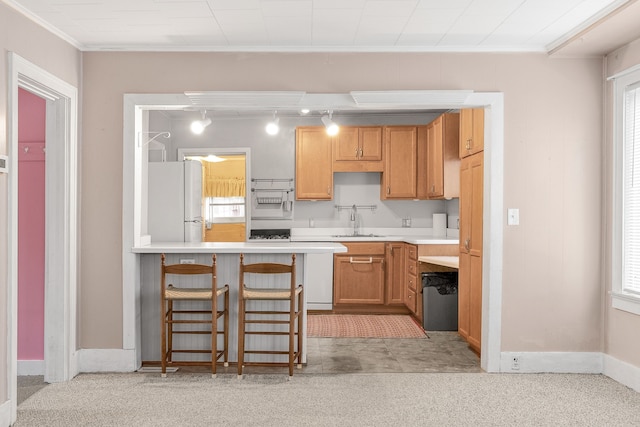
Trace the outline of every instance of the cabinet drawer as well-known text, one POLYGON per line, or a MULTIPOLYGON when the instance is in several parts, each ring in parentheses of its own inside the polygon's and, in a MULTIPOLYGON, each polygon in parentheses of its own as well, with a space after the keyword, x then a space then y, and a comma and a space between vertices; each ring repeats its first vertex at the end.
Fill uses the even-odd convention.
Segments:
POLYGON ((416 261, 409 261, 407 264, 407 273, 411 275, 417 275, 418 270, 417 263, 416 261))
MULTIPOLYGON (((348 248, 347 255, 385 255, 385 242, 340 242, 348 248)), ((341 255, 342 256, 346 255, 343 252, 341 255)))
POLYGON ((407 254, 409 259, 413 260, 417 260, 418 254, 418 250, 416 246, 414 245, 407 244, 407 254))
POLYGON ((417 291, 417 285, 418 283, 417 276, 413 274, 408 274, 407 279, 408 288, 414 290, 412 291, 417 291))

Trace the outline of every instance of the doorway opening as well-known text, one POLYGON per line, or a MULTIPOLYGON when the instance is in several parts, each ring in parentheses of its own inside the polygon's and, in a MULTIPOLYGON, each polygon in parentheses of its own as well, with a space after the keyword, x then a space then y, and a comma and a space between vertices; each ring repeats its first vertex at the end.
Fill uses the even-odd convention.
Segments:
MULTIPOLYGON (((483 257, 482 327, 481 360, 482 369, 489 372, 500 372, 501 346, 502 246, 502 230, 503 218, 502 207, 503 190, 504 104, 503 94, 494 92, 480 93, 471 92, 464 100, 452 100, 446 103, 446 109, 481 107, 485 108, 485 139, 492 142, 485 149, 484 190, 483 194, 484 204, 483 239, 489 249, 483 257)), ((172 94, 126 94, 124 98, 123 170, 124 176, 123 211, 132 213, 123 217, 123 334, 125 338, 125 349, 133 349, 136 354, 136 367, 141 365, 139 340, 140 326, 140 306, 136 297, 140 290, 140 277, 141 255, 131 251, 148 243, 144 221, 142 200, 145 193, 145 172, 142 160, 144 155, 140 145, 136 143, 138 134, 147 130, 144 126, 144 115, 153 110, 178 110, 190 107, 191 103, 187 96, 172 94)), ((387 109, 403 109, 401 104, 388 104, 387 109)), ((431 104, 425 102, 424 108, 434 108, 431 104)))
POLYGON ((8 55, 8 100, 7 119, 8 153, 8 293, 6 312, 11 313, 8 317, 8 361, 9 397, 12 423, 17 417, 18 330, 18 268, 19 172, 19 89, 23 89, 44 99, 46 104, 45 123, 45 139, 49 149, 44 153, 46 164, 44 198, 45 225, 44 232, 44 359, 44 382, 62 382, 72 378, 78 373, 76 341, 77 258, 78 204, 77 120, 78 102, 77 89, 10 51, 8 55))
POLYGON ((46 100, 22 88, 19 88, 18 147, 18 284, 18 370, 17 375, 31 375, 44 376, 44 314, 45 290, 44 286, 45 266, 45 208, 46 100))

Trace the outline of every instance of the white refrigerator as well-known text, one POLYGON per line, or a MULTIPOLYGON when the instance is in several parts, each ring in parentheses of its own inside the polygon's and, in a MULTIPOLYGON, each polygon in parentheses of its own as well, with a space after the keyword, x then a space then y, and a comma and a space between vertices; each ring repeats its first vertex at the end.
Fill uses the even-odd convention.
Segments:
POLYGON ((198 161, 188 161, 181 162, 149 162, 148 167, 148 230, 152 242, 201 242, 203 229, 202 178, 202 166, 198 161))

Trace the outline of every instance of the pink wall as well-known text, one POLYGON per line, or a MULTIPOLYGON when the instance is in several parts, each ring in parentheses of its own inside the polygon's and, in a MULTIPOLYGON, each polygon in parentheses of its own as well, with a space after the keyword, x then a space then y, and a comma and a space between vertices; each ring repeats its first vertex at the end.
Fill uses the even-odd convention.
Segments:
POLYGON ((44 264, 45 248, 44 243, 45 221, 45 119, 46 105, 45 100, 23 89, 19 89, 19 163, 18 180, 19 184, 18 221, 18 360, 44 360, 44 264))

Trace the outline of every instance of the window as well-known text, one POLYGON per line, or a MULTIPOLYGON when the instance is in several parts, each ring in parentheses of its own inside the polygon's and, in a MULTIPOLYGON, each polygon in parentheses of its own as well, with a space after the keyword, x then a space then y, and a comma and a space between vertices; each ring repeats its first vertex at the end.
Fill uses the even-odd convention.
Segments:
POLYGON ((614 183, 613 251, 612 298, 614 307, 640 315, 640 66, 631 70, 614 77, 614 163, 613 167, 614 183))
POLYGON ((245 209, 245 197, 206 197, 206 218, 207 223, 222 222, 234 222, 239 219, 244 223, 245 209))

